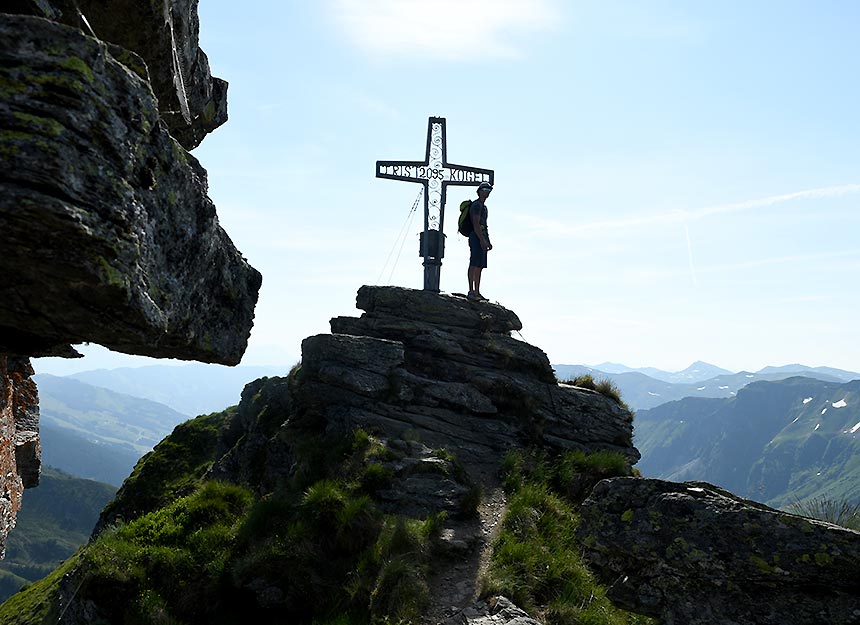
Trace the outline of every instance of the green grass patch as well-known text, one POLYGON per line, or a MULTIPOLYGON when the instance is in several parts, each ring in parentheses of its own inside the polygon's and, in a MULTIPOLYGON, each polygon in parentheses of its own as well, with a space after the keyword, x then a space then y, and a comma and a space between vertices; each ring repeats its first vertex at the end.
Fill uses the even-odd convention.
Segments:
MULTIPOLYGON (((81 555, 79 601, 93 601, 107 622, 166 625, 240 625, 248 622, 341 623, 380 624, 418 622, 428 599, 426 580, 432 551, 446 519, 442 513, 418 520, 382 513, 373 498, 373 490, 392 478, 380 459, 392 456, 382 441, 359 429, 345 437, 307 437, 296 453, 297 479, 285 480, 276 491, 260 498, 241 486, 211 481, 201 482, 199 470, 204 457, 189 460, 179 483, 193 491, 168 502, 153 502, 154 508, 106 529, 81 555)), ((199 421, 191 427, 197 436, 183 430, 184 442, 165 440, 158 462, 177 455, 181 446, 199 441, 207 427, 199 421)), ((163 483, 161 471, 151 474, 163 483)))
POLYGON ((238 486, 208 481, 198 491, 167 506, 142 516, 127 524, 104 533, 82 556, 83 585, 85 594, 108 612, 107 617, 110 622, 197 622, 198 614, 219 603, 220 591, 225 589, 224 582, 227 565, 230 561, 241 521, 250 509, 253 499, 251 493, 238 486), (125 597, 126 601, 118 601, 117 597, 125 597))
POLYGON ((59 585, 64 576, 72 572, 78 564, 79 554, 75 554, 58 567, 54 572, 40 580, 23 588, 0 605, 0 623, 8 623, 18 625, 43 625, 47 623, 57 623, 60 617, 59 606, 59 585))
POLYGON ((577 522, 577 497, 570 497, 571 485, 583 479, 591 483, 601 475, 630 475, 627 461, 615 454, 602 453, 589 455, 573 451, 551 460, 544 455, 515 452, 507 455, 503 463, 503 478, 509 497, 508 510, 493 549, 490 569, 484 584, 483 595, 505 595, 531 614, 549 625, 644 625, 652 623, 650 619, 615 608, 605 596, 605 590, 594 577, 583 560, 574 532, 577 522))
POLYGON ((102 512, 101 518, 110 522, 119 519, 127 522, 187 495, 191 494, 199 487, 201 479, 212 463, 222 429, 235 412, 234 407, 222 412, 200 416, 179 425, 149 453, 141 458, 118 492, 116 497, 102 512))
POLYGON ((545 484, 556 492, 561 493, 569 500, 578 503, 586 498, 595 484, 605 478, 633 475, 633 471, 627 458, 622 454, 606 451, 600 451, 590 454, 578 450, 574 450, 552 457, 541 451, 516 451, 508 453, 502 462, 501 473, 505 489, 509 492, 515 492, 527 483, 545 484))

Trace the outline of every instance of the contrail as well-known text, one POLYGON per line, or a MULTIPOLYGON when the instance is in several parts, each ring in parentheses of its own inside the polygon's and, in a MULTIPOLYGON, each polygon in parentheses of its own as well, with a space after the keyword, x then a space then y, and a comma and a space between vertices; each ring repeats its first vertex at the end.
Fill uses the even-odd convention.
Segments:
POLYGON ((686 237, 688 253, 690 271, 692 279, 694 285, 697 285, 697 278, 693 260, 692 246, 691 241, 688 225, 686 223, 684 226, 686 237))
POLYGON ((533 216, 529 217, 529 221, 545 234, 553 236, 563 236, 582 235, 607 230, 619 230, 652 224, 686 222, 714 215, 746 211, 800 199, 819 199, 841 197, 860 193, 860 184, 848 184, 844 185, 805 190, 756 199, 695 209, 679 209, 656 214, 574 225, 556 221, 543 219, 533 216))

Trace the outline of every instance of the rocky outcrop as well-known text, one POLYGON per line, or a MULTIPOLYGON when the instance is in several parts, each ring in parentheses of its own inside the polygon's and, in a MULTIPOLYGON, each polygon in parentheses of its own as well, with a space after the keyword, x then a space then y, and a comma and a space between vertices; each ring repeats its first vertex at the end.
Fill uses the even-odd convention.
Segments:
POLYGON ((600 482, 582 507, 579 533, 587 556, 609 585, 608 596, 619 607, 661 619, 667 625, 843 625, 860 623, 860 581, 856 578, 860 559, 860 533, 826 523, 784 513, 739 497, 706 483, 690 482, 681 484, 642 478, 616 478, 600 482))
MULTIPOLYGON (((306 428, 345 434, 360 426, 391 441, 408 441, 409 470, 403 472, 404 479, 414 475, 415 467, 427 468, 427 451, 444 447, 470 468, 475 475, 494 475, 506 451, 529 446, 558 450, 613 451, 627 456, 632 464, 640 457, 632 444, 632 415, 615 401, 593 391, 559 384, 543 351, 510 335, 522 325, 513 311, 488 302, 471 302, 461 297, 395 287, 360 287, 356 306, 366 311, 360 318, 338 317, 331 320, 332 334, 313 335, 302 342, 302 362, 291 383, 279 377, 247 387, 236 418, 248 420, 248 415, 265 413, 267 426, 249 422, 237 427, 230 441, 236 444, 213 469, 215 476, 272 487, 291 466, 290 440, 277 427, 288 422, 289 429, 306 428), (249 457, 269 475, 252 474, 243 464, 249 457)), ((417 480, 390 489, 404 497, 416 491, 410 502, 400 501, 397 506, 429 511, 437 507, 416 492, 417 480)), ((421 493, 459 492, 458 488, 433 477, 445 472, 430 470, 421 493)))
POLYGON ((199 47, 199 21, 196 0, 161 0, 146 2, 130 0, 11 0, 3 12, 27 14, 66 24, 112 46, 111 54, 130 67, 151 84, 161 117, 165 122, 171 135, 189 150, 199 145, 204 136, 227 121, 227 82, 211 76, 207 55, 199 47))
POLYGON ((198 49, 196 1, 137 2, 130 0, 9 0, 0 11, 0 223, 0 388, 4 397, 0 417, 0 548, 21 504, 21 490, 39 483, 38 405, 27 357, 49 355, 76 356, 72 344, 94 342, 125 353, 233 364, 238 363, 247 344, 262 276, 245 261, 220 226, 207 190, 206 172, 187 151, 226 119, 226 84, 210 76, 206 56, 198 49))
POLYGON ((38 435, 39 419, 38 396, 35 383, 31 378, 33 371, 28 359, 0 354, 0 473, 5 479, 0 480, 0 557, 4 556, 6 537, 15 524, 15 519, 22 502, 23 489, 39 485, 41 448, 38 435))
POLYGON ((357 307, 366 312, 359 318, 339 317, 331 320, 333 334, 311 337, 303 343, 302 375, 312 393, 340 399, 338 408, 327 407, 332 427, 340 421, 377 424, 389 431, 413 431, 429 444, 459 447, 467 457, 492 464, 504 451, 530 444, 555 449, 606 450, 624 454, 634 463, 640 457, 632 444, 632 415, 613 400, 592 391, 558 384, 544 351, 510 335, 523 327, 514 312, 487 302, 471 302, 462 297, 391 287, 363 287, 358 292, 357 307))

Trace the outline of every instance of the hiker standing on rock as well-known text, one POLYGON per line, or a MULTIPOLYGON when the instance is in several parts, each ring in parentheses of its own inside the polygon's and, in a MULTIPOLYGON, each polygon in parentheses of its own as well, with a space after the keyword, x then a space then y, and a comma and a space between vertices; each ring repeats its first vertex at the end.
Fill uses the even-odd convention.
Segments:
POLYGON ((487 225, 488 211, 485 203, 493 187, 489 182, 481 182, 477 189, 478 199, 473 201, 469 209, 469 216, 472 226, 472 231, 469 235, 470 259, 468 270, 469 289, 467 299, 474 301, 485 301, 486 299, 480 292, 480 286, 482 270, 487 267, 487 252, 493 248, 489 238, 487 225))

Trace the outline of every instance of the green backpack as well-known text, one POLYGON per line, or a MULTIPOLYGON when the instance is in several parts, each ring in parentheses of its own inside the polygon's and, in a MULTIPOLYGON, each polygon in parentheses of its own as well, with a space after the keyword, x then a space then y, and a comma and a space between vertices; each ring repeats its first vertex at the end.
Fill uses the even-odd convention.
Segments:
POLYGON ((465 200, 460 203, 460 213, 458 223, 458 232, 462 235, 466 237, 470 236, 474 229, 470 215, 470 208, 472 204, 473 200, 465 200))

